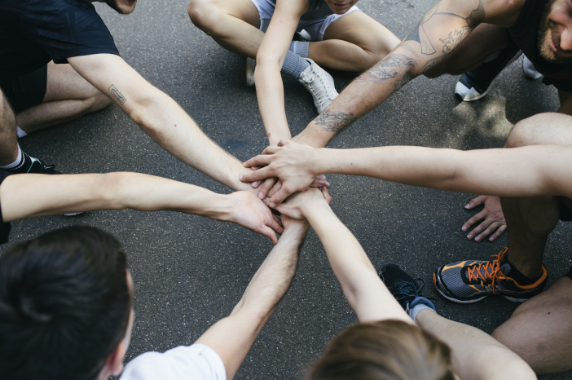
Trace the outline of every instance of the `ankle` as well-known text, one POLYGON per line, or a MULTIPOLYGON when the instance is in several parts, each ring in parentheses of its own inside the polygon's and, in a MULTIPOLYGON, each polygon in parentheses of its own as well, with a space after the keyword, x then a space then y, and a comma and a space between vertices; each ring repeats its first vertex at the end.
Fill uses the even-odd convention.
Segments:
POLYGON ((515 260, 511 259, 510 254, 507 254, 506 261, 510 264, 511 268, 524 276, 529 279, 536 279, 542 275, 542 263, 536 263, 524 262, 520 260, 515 260))

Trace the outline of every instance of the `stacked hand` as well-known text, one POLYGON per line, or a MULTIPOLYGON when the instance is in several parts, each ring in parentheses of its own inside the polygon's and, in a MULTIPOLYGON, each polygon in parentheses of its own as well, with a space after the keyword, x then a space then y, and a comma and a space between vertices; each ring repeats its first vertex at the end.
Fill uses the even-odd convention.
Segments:
POLYGON ((325 188, 324 194, 327 194, 327 188, 330 184, 326 181, 325 176, 321 175, 313 171, 314 153, 314 148, 287 140, 279 142, 278 146, 271 146, 265 149, 262 154, 251 159, 245 162, 244 166, 248 168, 256 168, 258 169, 240 177, 241 182, 255 182, 264 180, 271 177, 275 182, 276 177, 280 179, 276 184, 272 183, 273 188, 268 195, 268 189, 263 185, 266 194, 259 194, 263 198, 270 195, 268 202, 270 206, 275 208, 289 196, 296 192, 306 190, 311 186, 325 188))

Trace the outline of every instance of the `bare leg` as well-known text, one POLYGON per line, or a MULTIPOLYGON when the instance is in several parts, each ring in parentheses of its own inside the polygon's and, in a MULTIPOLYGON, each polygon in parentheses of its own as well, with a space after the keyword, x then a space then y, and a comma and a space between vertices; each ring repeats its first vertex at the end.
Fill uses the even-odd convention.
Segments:
POLYGON ((417 315, 416 322, 422 329, 434 335, 439 339, 448 344, 452 351, 452 370, 463 380, 476 379, 537 379, 530 367, 517 355, 489 335, 478 329, 471 326, 449 320, 440 316, 431 310, 424 309, 417 315))
POLYGON ((572 312, 572 280, 565 276, 545 292, 524 303, 516 309, 511 318, 495 330, 492 335, 525 360, 534 370, 539 375, 572 370, 572 341, 570 337, 572 333, 572 320, 570 316, 572 312))
POLYGON ((490 24, 480 24, 438 65, 424 74, 426 76, 430 78, 434 78, 444 74, 459 75, 472 70, 480 65, 493 53, 506 47, 507 43, 506 29, 490 24))
POLYGON ((13 112, 6 100, 1 90, 0 91, 0 166, 8 165, 15 161, 18 157, 18 148, 15 117, 13 112))
POLYGON ((68 64, 57 65, 50 61, 48 65, 47 80, 47 88, 43 103, 16 114, 16 123, 23 130, 28 133, 69 121, 89 113, 102 109, 110 104, 111 100, 94 87, 82 77, 68 64))
POLYGON ((400 41, 393 33, 365 13, 356 11, 340 18, 328 26, 325 32, 323 41, 311 42, 309 46, 309 57, 315 61, 321 66, 339 70, 360 72, 367 70, 397 47, 400 41))
MULTIPOLYGON (((381 59, 397 46, 400 41, 389 30, 362 12, 353 12, 337 20, 328 27, 324 36, 324 41, 311 42, 309 48, 309 57, 325 67, 350 71, 362 71, 368 69, 381 59)), ((219 45, 228 50, 254 59, 265 34, 259 30, 260 24, 260 18, 257 10, 250 0, 191 0, 188 7, 188 13, 194 25, 212 37, 219 45)))

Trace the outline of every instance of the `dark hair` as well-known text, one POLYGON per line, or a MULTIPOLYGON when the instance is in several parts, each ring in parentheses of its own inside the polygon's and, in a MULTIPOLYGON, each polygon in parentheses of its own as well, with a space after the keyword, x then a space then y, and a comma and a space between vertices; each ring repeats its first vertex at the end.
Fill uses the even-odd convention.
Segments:
POLYGON ((414 380, 453 380, 454 376, 450 368, 450 348, 431 335, 410 324, 395 320, 385 320, 371 323, 360 323, 347 328, 330 342, 323 355, 310 369, 305 376, 305 380, 414 380))
POLYGON ((132 302, 126 276, 127 265, 126 257, 118 240, 108 233, 92 227, 68 227, 48 233, 29 241, 15 245, 0 258, 0 366, 3 380, 92 380, 97 377, 107 358, 123 338, 127 328, 132 302))

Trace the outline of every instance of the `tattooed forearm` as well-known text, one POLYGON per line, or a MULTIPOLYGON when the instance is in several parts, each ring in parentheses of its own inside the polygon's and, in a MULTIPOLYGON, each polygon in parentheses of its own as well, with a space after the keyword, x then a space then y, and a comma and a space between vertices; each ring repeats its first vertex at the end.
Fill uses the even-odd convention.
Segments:
POLYGON ((365 81, 378 82, 396 78, 399 74, 398 70, 389 68, 415 68, 416 64, 415 60, 403 54, 391 54, 356 79, 356 81, 365 81))
POLYGON ((324 110, 315 120, 314 118, 314 124, 321 125, 323 130, 336 133, 343 129, 357 119, 352 112, 348 114, 341 112, 333 112, 328 110, 324 110))
POLYGON ((406 72, 400 80, 393 83, 394 89, 396 91, 402 87, 404 85, 414 78, 409 72, 406 72))
POLYGON ((466 26, 460 29, 449 32, 448 37, 444 39, 438 39, 444 44, 443 49, 443 54, 448 55, 461 41, 469 32, 470 28, 466 26))
POLYGON ((122 105, 126 102, 126 99, 113 84, 108 88, 108 89, 111 94, 115 97, 118 102, 122 105))

